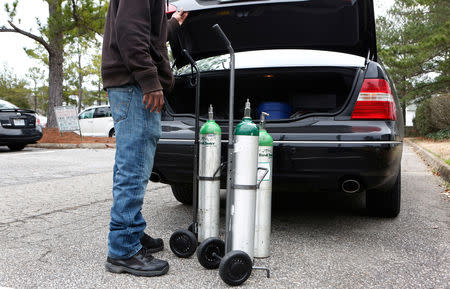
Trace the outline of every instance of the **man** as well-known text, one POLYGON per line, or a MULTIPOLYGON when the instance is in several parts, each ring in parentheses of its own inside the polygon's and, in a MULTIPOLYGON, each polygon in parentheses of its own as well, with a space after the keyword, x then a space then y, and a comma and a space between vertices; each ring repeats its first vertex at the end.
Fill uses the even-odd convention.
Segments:
POLYGON ((116 134, 116 150, 113 181, 113 204, 111 210, 110 232, 108 238, 108 255, 105 267, 108 271, 116 273, 124 272, 141 276, 156 276, 166 274, 169 268, 168 262, 154 258, 151 254, 163 249, 163 240, 154 239, 144 233, 146 223, 141 213, 144 195, 153 164, 155 149, 161 133, 161 121, 160 112, 164 103, 164 94, 172 88, 173 80, 166 44, 168 30, 178 29, 188 15, 185 11, 176 12, 168 23, 165 13, 165 0, 111 0, 106 20, 102 54, 102 76, 104 86, 107 90, 116 134))

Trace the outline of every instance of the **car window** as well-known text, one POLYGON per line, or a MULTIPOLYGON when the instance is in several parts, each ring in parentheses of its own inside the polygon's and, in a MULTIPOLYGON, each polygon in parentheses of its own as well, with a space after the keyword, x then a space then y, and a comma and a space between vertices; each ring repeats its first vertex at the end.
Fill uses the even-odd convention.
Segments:
POLYGON ((18 107, 9 102, 2 100, 0 100, 0 109, 17 109, 18 107))
POLYGON ((100 107, 95 109, 94 118, 109 117, 111 116, 111 111, 109 107, 100 107))
MULTIPOLYGON (((198 66, 200 71, 211 71, 224 70, 228 69, 229 65, 229 55, 222 55, 218 56, 214 56, 207 58, 198 60, 197 63, 198 66)), ((175 75, 180 75, 187 74, 191 73, 191 65, 187 65, 179 69, 174 72, 175 75)))
POLYGON ((85 111, 80 114, 79 119, 86 119, 93 118, 94 114, 94 109, 89 109, 85 111))

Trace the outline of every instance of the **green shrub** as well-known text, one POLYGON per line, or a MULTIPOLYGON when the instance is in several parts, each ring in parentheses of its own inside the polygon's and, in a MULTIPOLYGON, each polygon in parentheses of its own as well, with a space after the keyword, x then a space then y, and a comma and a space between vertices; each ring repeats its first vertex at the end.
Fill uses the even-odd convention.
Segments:
POLYGON ((415 129, 423 136, 429 134, 438 130, 433 124, 431 120, 431 116, 432 112, 431 110, 430 99, 427 99, 418 105, 413 123, 415 129))
POLYGON ((444 95, 440 95, 430 98, 431 117, 432 126, 440 130, 450 129, 450 94, 445 94, 444 95))
POLYGON ((425 136, 427 138, 435 140, 443 140, 450 139, 450 128, 444 128, 446 129, 442 129, 436 132, 430 133, 425 136))

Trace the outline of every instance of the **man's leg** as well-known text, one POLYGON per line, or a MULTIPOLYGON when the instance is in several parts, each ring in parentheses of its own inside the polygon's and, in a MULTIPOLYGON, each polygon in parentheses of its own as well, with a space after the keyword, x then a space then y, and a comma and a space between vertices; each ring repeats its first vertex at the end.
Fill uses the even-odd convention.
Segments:
POLYGON ((134 256, 141 251, 142 246, 140 240, 143 235, 146 223, 141 213, 142 206, 147 184, 151 173, 156 145, 161 133, 161 127, 160 114, 147 110, 142 102, 143 93, 139 86, 130 85, 121 87, 107 89, 113 118, 115 123, 116 141, 116 151, 113 182, 113 204, 111 212, 110 232, 108 238, 108 260, 126 260, 134 256))

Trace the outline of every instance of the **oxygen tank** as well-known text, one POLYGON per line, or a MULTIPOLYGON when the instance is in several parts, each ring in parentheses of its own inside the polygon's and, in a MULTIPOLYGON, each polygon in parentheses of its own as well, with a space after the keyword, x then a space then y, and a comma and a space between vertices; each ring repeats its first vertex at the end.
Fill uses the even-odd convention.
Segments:
POLYGON ((253 260, 254 248, 254 235, 255 215, 256 195, 257 173, 258 151, 259 130, 255 123, 252 122, 251 118, 250 101, 246 101, 243 120, 238 124, 234 132, 235 136, 234 153, 234 163, 233 186, 231 213, 231 229, 232 233, 231 240, 231 250, 240 250, 246 252, 253 260))
POLYGON ((201 242, 210 237, 219 237, 219 231, 220 196, 220 173, 221 151, 221 127, 213 120, 213 108, 211 104, 208 111, 209 119, 200 129, 199 167, 198 198, 198 242, 201 242))
POLYGON ((258 175, 258 183, 260 183, 256 193, 256 206, 255 225, 254 256, 258 258, 265 258, 270 256, 270 244, 271 222, 272 183, 273 146, 273 139, 265 128, 265 117, 270 115, 262 111, 259 133, 258 165, 258 168, 264 168, 268 170, 265 176, 262 171, 258 175))

